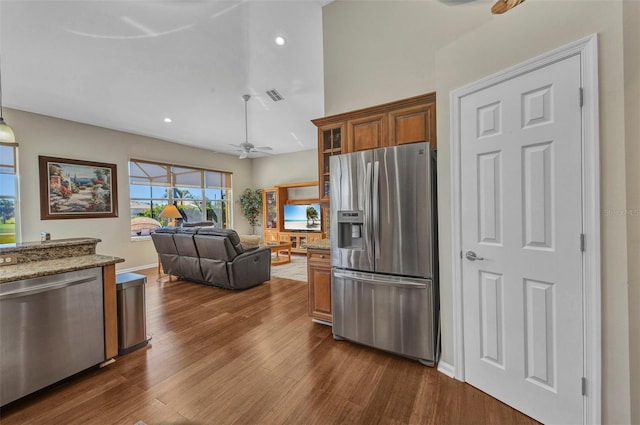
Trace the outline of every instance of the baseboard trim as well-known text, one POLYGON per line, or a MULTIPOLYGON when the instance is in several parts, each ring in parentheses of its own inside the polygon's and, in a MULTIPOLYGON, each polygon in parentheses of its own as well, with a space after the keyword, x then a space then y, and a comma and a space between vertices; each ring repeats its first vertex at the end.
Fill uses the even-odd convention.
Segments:
POLYGON ((451 378, 455 378, 455 367, 441 360, 438 363, 438 365, 437 370, 442 373, 450 377, 451 378))
POLYGON ((157 263, 153 263, 151 264, 138 266, 125 269, 121 269, 117 270, 117 273, 126 273, 151 268, 157 268, 157 263))

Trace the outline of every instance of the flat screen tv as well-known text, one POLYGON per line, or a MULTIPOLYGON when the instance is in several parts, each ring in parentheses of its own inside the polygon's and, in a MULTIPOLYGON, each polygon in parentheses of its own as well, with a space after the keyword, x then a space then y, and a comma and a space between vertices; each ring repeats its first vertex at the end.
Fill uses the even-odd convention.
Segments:
POLYGON ((290 231, 321 232, 321 209, 319 204, 284 204, 284 229, 290 231))

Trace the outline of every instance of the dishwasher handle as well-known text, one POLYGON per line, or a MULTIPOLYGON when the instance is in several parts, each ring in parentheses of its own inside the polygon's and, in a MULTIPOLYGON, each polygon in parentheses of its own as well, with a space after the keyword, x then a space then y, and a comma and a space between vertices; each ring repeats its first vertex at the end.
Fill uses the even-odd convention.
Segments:
POLYGON ((39 285, 34 287, 24 288, 0 294, 0 300, 15 298, 26 296, 39 293, 62 288, 98 280, 94 276, 78 279, 70 279, 52 283, 39 285))

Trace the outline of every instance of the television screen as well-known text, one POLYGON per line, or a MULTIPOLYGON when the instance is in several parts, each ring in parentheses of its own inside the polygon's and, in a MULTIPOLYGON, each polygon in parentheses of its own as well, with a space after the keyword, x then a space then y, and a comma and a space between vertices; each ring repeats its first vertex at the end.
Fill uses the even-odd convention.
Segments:
POLYGON ((296 231, 319 232, 321 231, 321 209, 319 204, 314 204, 294 205, 286 204, 284 207, 284 230, 296 231))

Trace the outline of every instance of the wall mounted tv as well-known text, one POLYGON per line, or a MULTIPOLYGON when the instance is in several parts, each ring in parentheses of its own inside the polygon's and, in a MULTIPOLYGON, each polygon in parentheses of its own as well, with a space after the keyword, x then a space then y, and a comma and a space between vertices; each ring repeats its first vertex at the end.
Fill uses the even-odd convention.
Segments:
POLYGON ((284 229, 290 231, 319 232, 321 231, 321 209, 319 204, 284 204, 284 229))

